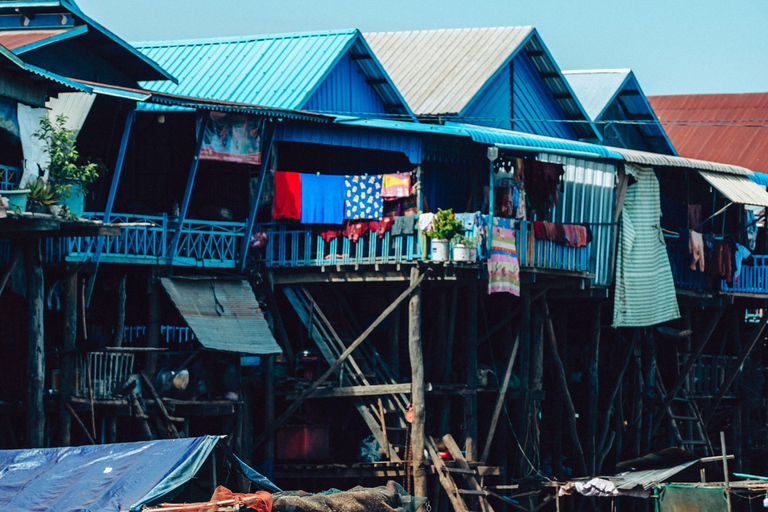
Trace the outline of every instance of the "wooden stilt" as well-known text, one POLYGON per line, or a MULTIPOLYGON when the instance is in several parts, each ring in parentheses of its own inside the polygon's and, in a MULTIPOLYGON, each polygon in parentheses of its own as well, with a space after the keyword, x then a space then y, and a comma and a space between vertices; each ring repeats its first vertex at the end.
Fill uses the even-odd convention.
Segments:
POLYGON ((489 430, 484 448, 479 461, 487 464, 490 454, 490 450, 499 418, 503 408, 514 364, 517 354, 519 346, 519 332, 512 348, 507 364, 504 376, 501 382, 497 399, 491 421, 489 430))
MULTIPOLYGON (((389 318, 388 323, 387 363, 393 374, 398 378, 400 374, 400 356, 399 358, 400 345, 399 340, 401 311, 398 307, 389 318)), ((396 291, 392 292, 391 300, 395 300, 396 296, 396 291)))
MULTIPOLYGON (((158 347, 160 342, 160 299, 159 282, 153 269, 152 274, 149 278, 148 285, 148 311, 147 334, 147 346, 154 348, 158 347)), ((150 378, 154 378, 157 368, 157 352, 153 351, 149 351, 145 357, 145 371, 150 378)))
MULTIPOLYGON (((275 387, 274 378, 275 374, 274 370, 275 356, 267 356, 265 379, 265 393, 266 397, 265 418, 265 428, 268 428, 274 422, 275 416, 275 387)), ((266 473, 268 478, 274 478, 275 439, 273 431, 267 436, 264 451, 266 473)))
POLYGON ((86 426, 79 416, 69 403, 66 403, 65 406, 72 418, 74 418, 76 423, 80 426, 82 430, 85 434, 91 445, 92 444, 96 444, 91 434, 86 426))
POLYGON ((67 406, 70 398, 74 392, 75 380, 75 357, 77 326, 78 275, 75 271, 67 277, 64 283, 65 288, 64 307, 63 350, 61 374, 61 389, 60 393, 61 405, 61 425, 60 440, 61 446, 71 446, 71 415, 67 406))
MULTIPOLYGON (((563 474, 563 451, 564 405, 562 397, 560 393, 556 393, 550 402, 552 405, 552 419, 551 426, 553 434, 552 439, 552 449, 553 471, 555 477, 561 477, 563 474)), ((564 369, 569 376, 568 339, 568 308, 559 311, 557 317, 558 321, 555 327, 558 345, 558 353, 563 355, 564 359, 564 369)))
MULTIPOLYGON (((442 369, 441 384, 449 384, 452 371, 453 361, 453 352, 455 335, 456 317, 458 297, 458 286, 453 286, 452 291, 449 318, 447 318, 448 325, 448 329, 444 355, 442 359, 443 364, 442 369)), ((443 398, 443 406, 441 410, 438 432, 441 435, 448 433, 451 404, 450 395, 443 398)))
POLYGON ((411 427, 412 465, 412 472, 414 480, 414 495, 422 497, 427 496, 427 479, 422 465, 425 439, 425 417, 426 419, 424 380, 424 368, 421 333, 421 289, 419 285, 419 273, 416 267, 411 268, 410 283, 414 289, 409 302, 409 350, 411 369, 411 377, 412 389, 411 398, 413 406, 414 416, 411 427))
POLYGON ((534 307, 533 314, 531 345, 530 392, 529 396, 530 404, 528 420, 529 422, 529 429, 528 442, 525 444, 527 450, 529 445, 531 452, 536 457, 531 460, 537 460, 540 446, 540 421, 541 401, 540 397, 543 389, 543 378, 544 366, 543 361, 544 345, 543 321, 541 308, 538 304, 534 307))
POLYGON ((588 380, 588 398, 589 402, 587 418, 587 464, 591 475, 596 474, 597 458, 597 433, 598 411, 599 389, 598 368, 599 360, 599 350, 601 327, 601 310, 599 306, 595 309, 589 353, 588 380))
POLYGON ((476 461, 478 456, 477 421, 478 423, 477 410, 478 366, 478 339, 477 335, 478 317, 478 302, 477 289, 474 285, 470 284, 467 291, 467 389, 468 393, 464 396, 465 451, 467 460, 471 462, 476 461))
MULTIPOLYGON (((522 309, 520 325, 519 375, 521 384, 522 398, 518 402, 518 438, 521 450, 525 451, 527 448, 528 431, 529 399, 528 395, 529 389, 530 342, 531 338, 531 300, 530 291, 526 288, 521 289, 522 309)), ((515 475, 520 475, 522 471, 522 465, 525 458, 522 456, 517 456, 515 466, 515 475)))
POLYGON ((27 447, 38 448, 44 446, 44 418, 43 401, 45 378, 44 340, 44 324, 43 319, 44 297, 44 285, 41 248, 41 241, 39 238, 29 242, 25 248, 25 254, 27 277, 28 309, 27 316, 28 333, 27 392, 27 447))

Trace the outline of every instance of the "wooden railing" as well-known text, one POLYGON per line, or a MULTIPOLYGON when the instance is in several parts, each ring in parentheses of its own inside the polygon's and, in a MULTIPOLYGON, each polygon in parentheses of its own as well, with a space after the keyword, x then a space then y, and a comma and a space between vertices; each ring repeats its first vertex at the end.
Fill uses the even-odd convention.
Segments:
MULTIPOLYGON (((715 396, 724 382, 725 378, 737 363, 738 358, 734 356, 716 355, 701 355, 696 361, 689 374, 687 388, 689 395, 697 397, 715 396)), ((690 354, 678 354, 678 365, 682 368, 685 364, 690 356, 690 354)), ((729 390, 727 396, 732 396, 736 389, 733 385, 729 390)))

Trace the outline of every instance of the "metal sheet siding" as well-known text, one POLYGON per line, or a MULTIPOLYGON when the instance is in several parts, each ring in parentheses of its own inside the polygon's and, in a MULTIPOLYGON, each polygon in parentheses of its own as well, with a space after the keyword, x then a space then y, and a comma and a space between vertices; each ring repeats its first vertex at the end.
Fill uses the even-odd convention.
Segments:
POLYGON ((507 64, 500 71, 495 78, 490 81, 481 94, 477 96, 463 112, 460 117, 470 123, 498 128, 512 129, 512 104, 510 82, 510 68, 507 64))
POLYGON ((764 187, 754 182, 748 177, 723 174, 700 171, 701 176, 711 185, 729 200, 739 204, 768 207, 768 193, 764 187))
POLYGON ((556 207, 552 208, 548 221, 560 223, 589 223, 593 236, 590 266, 590 273, 594 275, 594 285, 607 286, 612 283, 611 267, 613 232, 613 215, 615 195, 615 165, 607 162, 588 160, 565 156, 542 153, 538 155, 538 160, 563 164, 565 171, 562 193, 556 207))
POLYGON ((161 282, 176 307, 203 346, 209 349, 239 353, 260 355, 277 354, 281 352, 258 305, 250 285, 245 280, 181 279, 161 278, 161 282))
POLYGON ((535 134, 573 140, 577 141, 578 137, 570 123, 566 121, 566 117, 561 107, 554 102, 551 92, 538 73, 530 58, 526 54, 522 53, 515 57, 513 69, 513 109, 515 120, 514 126, 515 130, 535 134))
POLYGON ((619 154, 628 162, 634 163, 647 166, 655 166, 676 167, 717 172, 721 173, 745 176, 749 175, 752 171, 746 168, 738 166, 688 158, 679 157, 615 147, 609 147, 607 148, 619 154))
POLYGON ((713 94, 648 97, 649 101, 679 154, 685 157, 723 162, 746 167, 757 172, 768 173, 768 139, 765 119, 768 119, 768 93, 755 93, 751 94, 713 94))
POLYGON ((379 96, 366 81, 366 77, 361 70, 356 61, 353 61, 349 54, 345 54, 305 104, 303 108, 311 111, 327 113, 335 113, 351 115, 355 114, 367 117, 382 117, 387 113, 387 109, 379 96))
POLYGON ((91 94, 79 92, 71 93, 60 93, 55 97, 50 98, 46 103, 46 107, 50 109, 47 116, 53 121, 60 115, 66 116, 66 128, 74 131, 76 136, 85 122, 96 96, 95 94, 91 94))

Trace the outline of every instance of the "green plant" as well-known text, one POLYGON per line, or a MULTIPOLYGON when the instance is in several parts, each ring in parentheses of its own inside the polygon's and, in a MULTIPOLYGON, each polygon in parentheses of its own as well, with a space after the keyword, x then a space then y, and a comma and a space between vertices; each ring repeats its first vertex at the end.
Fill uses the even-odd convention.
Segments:
POLYGON ((37 179, 27 181, 25 186, 29 189, 27 200, 38 204, 42 206, 48 206, 56 203, 59 198, 50 182, 41 177, 35 178, 37 179))
POLYGON ((451 240, 454 236, 462 234, 464 230, 462 224, 455 216, 451 209, 443 210, 439 208, 436 214, 435 214, 431 228, 425 233, 429 238, 437 240, 451 240))
POLYGON ((453 236, 452 241, 455 244, 461 244, 469 247, 473 246, 477 243, 474 237, 469 237, 461 234, 457 234, 453 236))
POLYGON ((83 193, 87 193, 87 186, 98 179, 101 169, 97 163, 82 161, 76 146, 76 135, 74 131, 65 127, 67 117, 59 114, 53 122, 46 116, 41 117, 40 127, 33 135, 45 143, 46 151, 50 158, 50 162, 48 166, 49 177, 53 185, 54 191, 57 197, 67 198, 71 192, 72 183, 68 183, 67 179, 77 181, 79 187, 83 193))

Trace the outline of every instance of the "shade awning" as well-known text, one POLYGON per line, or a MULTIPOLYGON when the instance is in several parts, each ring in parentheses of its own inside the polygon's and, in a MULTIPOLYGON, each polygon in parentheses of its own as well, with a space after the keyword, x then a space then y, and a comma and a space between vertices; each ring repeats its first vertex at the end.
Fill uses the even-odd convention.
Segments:
POLYGON ((768 207, 768 193, 764 187, 759 185, 746 176, 740 176, 728 174, 724 174, 702 171, 699 172, 703 178, 729 200, 735 203, 748 205, 768 207))
POLYGON ((260 309, 250 285, 243 280, 161 278, 161 282, 176 307, 194 333, 199 342, 207 349, 247 354, 262 355, 277 354, 281 352, 260 309))

